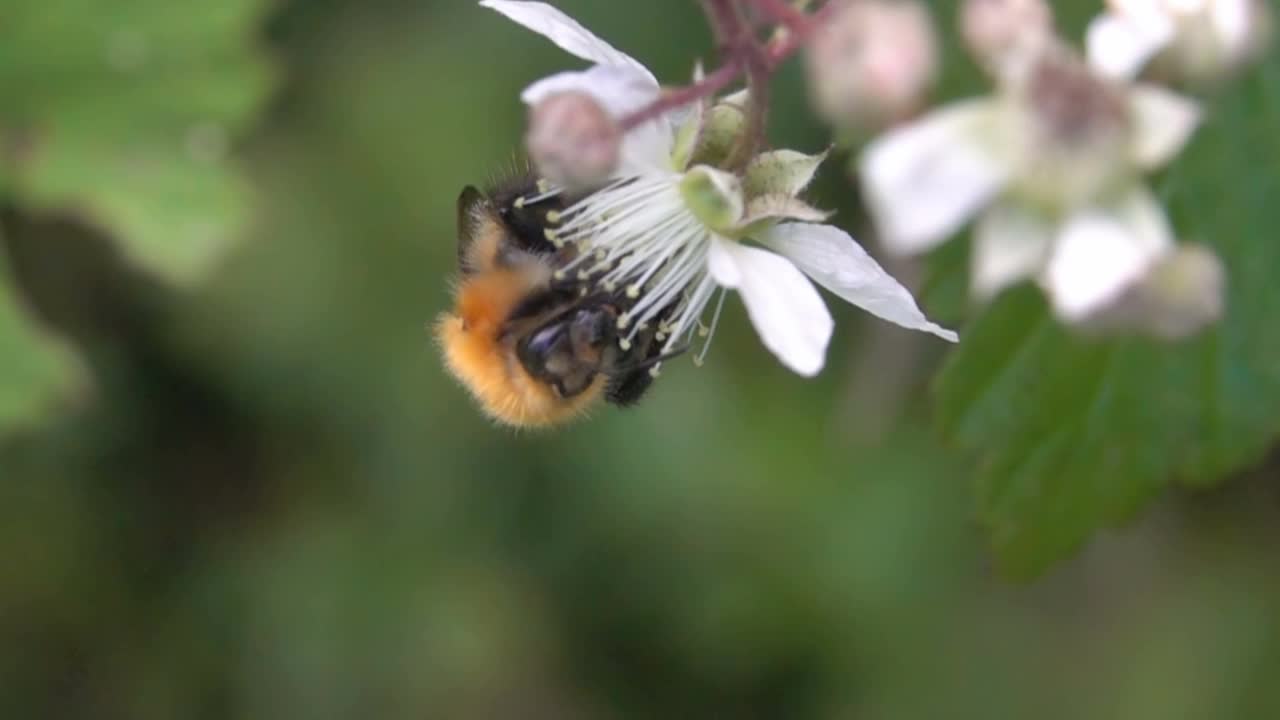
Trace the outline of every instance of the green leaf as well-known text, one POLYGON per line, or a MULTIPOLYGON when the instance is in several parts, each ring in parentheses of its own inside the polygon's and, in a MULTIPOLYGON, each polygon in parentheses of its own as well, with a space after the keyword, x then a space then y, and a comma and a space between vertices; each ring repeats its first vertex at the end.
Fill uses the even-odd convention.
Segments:
POLYGON ((38 421, 48 412, 83 388, 85 378, 83 369, 73 352, 61 342, 37 327, 29 318, 12 288, 6 265, 0 256, 0 433, 38 421))
MULTIPOLYGON (((1073 336, 1051 319, 1039 294, 1027 286, 1006 294, 961 335, 965 339, 937 381, 941 424, 951 438, 982 455, 978 484, 979 512, 1005 569, 1016 576, 1032 576, 1080 546, 1097 528, 1122 522, 1170 482, 1207 487, 1257 462, 1280 436, 1280 302, 1280 241, 1274 231, 1280 224, 1280 135, 1280 63, 1275 56, 1246 83, 1209 102, 1209 121, 1163 183, 1163 195, 1181 237, 1210 244, 1221 255, 1229 274, 1227 315, 1219 325, 1188 342, 1173 345, 1134 339, 1095 341, 1073 336)), ((950 263, 950 272, 963 271, 963 264, 950 263)))
POLYGON ((174 3, 161 0, 123 0, 106 4, 89 0, 49 0, 6 7, 0 26, 0 137, 19 150, 0 191, 14 193, 20 205, 78 213, 114 236, 130 259, 174 282, 198 279, 236 238, 246 217, 246 194, 227 149, 260 105, 271 83, 267 64, 251 45, 264 0, 222 0, 210 3, 174 3))

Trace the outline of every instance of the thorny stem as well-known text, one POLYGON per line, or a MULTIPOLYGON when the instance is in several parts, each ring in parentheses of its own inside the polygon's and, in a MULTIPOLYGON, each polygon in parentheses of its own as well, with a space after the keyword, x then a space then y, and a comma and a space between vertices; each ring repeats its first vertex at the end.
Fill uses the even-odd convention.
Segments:
POLYGON ((729 169, 741 169, 764 143, 769 96, 769 81, 779 65, 802 47, 813 33, 826 19, 834 5, 830 0, 812 14, 802 11, 810 3, 781 0, 701 0, 723 61, 722 65, 697 83, 669 91, 649 105, 623 118, 620 126, 627 131, 677 108, 713 96, 744 75, 750 98, 745 137, 728 162, 729 169), (762 17, 779 27, 779 33, 768 43, 763 43, 742 13, 747 4, 762 17))

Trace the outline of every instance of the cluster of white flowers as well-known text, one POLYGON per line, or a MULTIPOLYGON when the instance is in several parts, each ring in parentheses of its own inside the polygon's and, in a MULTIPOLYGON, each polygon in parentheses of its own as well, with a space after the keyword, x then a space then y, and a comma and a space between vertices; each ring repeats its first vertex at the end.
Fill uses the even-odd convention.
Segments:
MULTIPOLYGON (((1198 323, 1166 323, 1165 308, 1188 300, 1178 296, 1162 307, 1151 298, 1166 296, 1143 286, 1161 282, 1184 258, 1162 208, 1144 183, 1144 175, 1169 163, 1189 141, 1203 114, 1197 101, 1137 78, 1146 64, 1165 54, 1187 55, 1189 45, 1210 49, 1222 73, 1246 56, 1257 42, 1252 0, 1118 0, 1091 25, 1085 58, 1053 35, 1047 6, 1026 0, 972 0, 966 5, 965 28, 969 43, 992 74, 997 88, 993 96, 957 102, 883 135, 867 147, 858 164, 865 194, 887 249, 911 255, 932 249, 974 218, 971 286, 979 299, 988 299, 1012 284, 1032 278, 1042 286, 1060 320, 1085 326, 1117 326, 1119 317, 1164 336, 1175 325, 1190 333, 1215 317, 1201 310, 1198 323), (1131 298, 1142 297, 1150 311, 1136 318, 1131 298), (1025 17, 1026 28, 1009 27, 1010 20, 1025 17)), ((1212 295, 1191 306, 1221 308, 1219 271, 1195 274, 1207 279, 1186 292, 1212 295)), ((1209 62, 1202 57, 1197 71, 1207 75, 1209 62)), ((1188 255, 1204 266, 1204 250, 1188 255)))
MULTIPOLYGON (((983 300, 1024 279, 1039 282, 1059 319, 1083 326, 1154 326, 1158 335, 1183 336, 1215 318, 1221 306, 1222 274, 1216 258, 1202 249, 1179 245, 1160 205, 1143 177, 1173 160, 1192 136, 1203 114, 1197 101, 1138 78, 1158 61, 1192 79, 1223 76, 1257 53, 1267 26, 1259 0, 1114 0, 1090 27, 1083 57, 1055 35, 1050 8, 1043 0, 966 0, 960 25, 967 45, 995 81, 993 95, 954 103, 892 129, 869 143, 856 161, 866 201, 887 251, 912 255, 933 249, 975 219, 971 286, 983 300)), ((953 341, 957 335, 927 320, 908 291, 881 268, 852 238, 798 198, 827 154, 767 151, 735 171, 717 165, 717 153, 742 125, 743 94, 649 114, 664 92, 651 71, 552 6, 539 2, 484 0, 484 4, 592 65, 540 79, 521 94, 532 110, 529 148, 540 168, 561 185, 600 188, 564 211, 553 240, 578 246, 575 262, 561 269, 627 294, 635 303, 619 320, 624 345, 638 329, 657 323, 665 350, 686 346, 704 325, 703 313, 717 294, 716 318, 727 290, 737 290, 763 342, 787 367, 807 376, 820 371, 834 323, 811 281, 880 318, 953 341)), ((846 109, 859 117, 847 125, 893 122, 916 107, 933 76, 932 31, 924 7, 876 0, 831 0, 845 5, 812 39, 809 60, 811 90, 822 114, 835 124, 846 109)))

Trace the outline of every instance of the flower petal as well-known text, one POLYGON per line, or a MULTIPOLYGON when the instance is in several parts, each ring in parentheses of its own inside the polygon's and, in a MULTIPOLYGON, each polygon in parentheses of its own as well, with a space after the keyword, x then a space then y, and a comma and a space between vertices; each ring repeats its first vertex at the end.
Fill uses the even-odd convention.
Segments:
MULTIPOLYGON (((646 77, 632 68, 602 65, 597 65, 587 70, 559 73, 533 83, 522 92, 521 99, 531 107, 551 95, 564 92, 581 92, 591 95, 614 117, 619 119, 649 104, 659 96, 659 89, 646 77)), ((618 175, 634 175, 649 171, 671 169, 674 132, 670 122, 663 116, 633 129, 623 137, 618 175)))
POLYGON ((972 277, 973 291, 980 300, 987 301, 1009 286, 1038 273, 1048 259, 1055 229, 1046 219, 1016 204, 1005 202, 994 205, 984 214, 974 229, 974 241, 972 277))
POLYGON ((804 376, 814 376, 821 370, 834 323, 818 292, 804 275, 787 259, 773 253, 718 237, 713 239, 709 256, 709 268, 713 278, 723 286, 737 289, 741 295, 749 316, 763 342, 787 367, 804 376))
POLYGON ((834 226, 808 223, 782 223, 762 232, 755 239, 788 259, 813 280, 848 302, 878 317, 906 328, 928 332, 952 342, 959 340, 957 334, 929 321, 917 305, 910 292, 883 269, 849 234, 834 226))
POLYGON ((1148 190, 1139 187, 1132 190, 1117 204, 1107 207, 1096 207, 1079 213, 1070 219, 1058 238, 1053 254, 1041 280, 1059 317, 1069 322, 1080 322, 1113 301, 1147 273, 1151 266, 1174 246, 1172 232, 1162 208, 1148 190))
POLYGON ((562 49, 580 58, 599 64, 632 68, 641 72, 656 89, 658 81, 642 63, 613 47, 557 8, 542 2, 529 2, 506 0, 483 0, 480 4, 496 11, 517 23, 549 39, 562 49))
POLYGON ((1163 88, 1147 84, 1136 84, 1130 90, 1129 103, 1134 124, 1134 144, 1131 151, 1136 162, 1145 169, 1154 169, 1167 163, 1183 148, 1201 121, 1202 112, 1199 104, 1188 98, 1163 88))
POLYGON ((1127 80, 1137 76, 1145 64, 1172 39, 1174 31, 1172 23, 1158 9, 1143 13, 1135 8, 1122 14, 1104 13, 1095 18, 1089 25, 1086 35, 1087 54, 1090 65, 1103 76, 1118 80, 1127 80))
POLYGON ((888 250, 898 253, 917 253, 927 250, 943 241, 1003 188, 1010 176, 1009 162, 994 149, 991 135, 997 132, 999 106, 988 100, 970 100, 939 110, 912 124, 890 132, 871 143, 861 158, 860 171, 868 205, 880 228, 883 242, 888 250))

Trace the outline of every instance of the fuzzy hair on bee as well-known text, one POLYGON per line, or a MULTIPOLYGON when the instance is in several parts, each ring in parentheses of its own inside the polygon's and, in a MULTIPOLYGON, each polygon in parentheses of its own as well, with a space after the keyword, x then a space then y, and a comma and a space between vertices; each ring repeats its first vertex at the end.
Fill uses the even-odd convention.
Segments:
POLYGON ((577 256, 575 246, 558 247, 552 240, 559 215, 573 199, 557 193, 546 193, 530 170, 515 169, 482 191, 470 185, 462 190, 457 203, 458 276, 453 293, 454 307, 438 317, 434 330, 448 370, 469 391, 485 414, 499 423, 520 428, 552 427, 581 416, 602 400, 616 406, 631 406, 647 392, 664 357, 654 329, 638 334, 625 348, 618 335, 618 319, 633 302, 623 293, 597 288, 590 277, 559 278, 556 270, 577 256))

